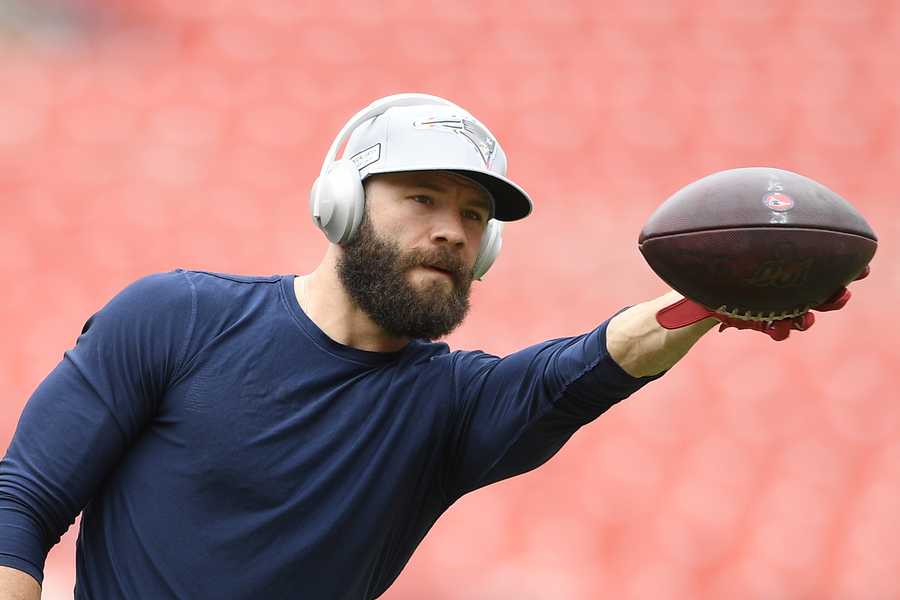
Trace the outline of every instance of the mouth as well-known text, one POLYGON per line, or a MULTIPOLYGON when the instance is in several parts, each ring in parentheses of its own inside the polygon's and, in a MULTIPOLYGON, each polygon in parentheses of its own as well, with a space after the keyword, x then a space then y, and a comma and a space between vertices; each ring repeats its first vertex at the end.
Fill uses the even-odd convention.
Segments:
POLYGON ((447 269, 434 265, 424 264, 420 265, 424 270, 442 275, 453 280, 455 279, 453 272, 447 269))

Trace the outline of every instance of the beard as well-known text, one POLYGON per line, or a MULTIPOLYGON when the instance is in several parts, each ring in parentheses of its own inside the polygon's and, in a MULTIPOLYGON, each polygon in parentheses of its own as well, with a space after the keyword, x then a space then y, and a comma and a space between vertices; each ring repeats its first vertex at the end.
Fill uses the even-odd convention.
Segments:
POLYGON ((402 251, 396 244, 379 236, 365 214, 357 235, 342 247, 343 252, 337 263, 338 276, 353 302, 387 333, 394 336, 434 340, 449 334, 463 321, 470 307, 469 298, 473 272, 465 266, 461 258, 449 249, 442 247, 427 251, 421 250, 402 251), (408 273, 414 268, 423 265, 437 267, 447 272, 452 280, 452 288, 448 290, 445 282, 438 279, 430 279, 418 290, 408 281, 408 273))

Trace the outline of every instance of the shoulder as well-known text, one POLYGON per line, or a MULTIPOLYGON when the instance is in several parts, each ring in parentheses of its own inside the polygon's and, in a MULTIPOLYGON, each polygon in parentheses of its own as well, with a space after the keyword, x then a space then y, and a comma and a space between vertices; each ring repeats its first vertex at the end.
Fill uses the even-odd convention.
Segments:
POLYGON ((95 317, 119 320, 134 324, 143 323, 158 325, 169 323, 193 324, 199 313, 227 312, 229 307, 234 308, 247 302, 240 302, 242 296, 250 298, 260 288, 273 290, 282 276, 245 276, 177 268, 171 271, 150 274, 133 281, 112 298, 95 317))
POLYGON ((447 358, 450 354, 449 346, 444 342, 438 342, 420 339, 413 339, 406 348, 398 352, 399 360, 398 364, 409 366, 428 364, 436 366, 440 366, 441 362, 436 362, 447 358))
POLYGON ((180 273, 198 293, 207 293, 212 292, 216 293, 235 294, 245 293, 252 289, 261 287, 265 288, 276 285, 282 280, 283 276, 279 275, 262 276, 248 275, 242 275, 196 270, 177 269, 172 273, 180 273))
POLYGON ((499 357, 485 352, 481 350, 459 350, 449 351, 449 350, 432 357, 433 362, 435 360, 439 361, 451 372, 454 377, 472 377, 490 370, 500 359, 499 357))
POLYGON ((280 276, 249 276, 180 269, 151 274, 131 282, 85 324, 82 335, 88 332, 97 339, 116 339, 126 343, 154 348, 161 355, 177 349, 178 360, 174 363, 180 364, 200 350, 207 341, 238 323, 263 322, 280 306, 278 300, 280 276))
POLYGON ((85 322, 76 344, 75 353, 70 356, 86 365, 90 364, 89 356, 102 357, 105 364, 121 367, 122 372, 172 374, 181 361, 196 318, 196 295, 182 271, 172 271, 144 276, 126 286, 85 322))
POLYGON ((181 274, 187 281, 196 296, 201 307, 208 309, 222 309, 241 303, 242 299, 248 299, 277 290, 283 276, 279 275, 262 276, 244 275, 196 270, 177 269, 176 272, 181 274))
POLYGON ((131 318, 141 317, 145 318, 171 314, 175 311, 188 308, 195 303, 195 293, 190 283, 180 270, 158 273, 143 276, 129 284, 113 297, 109 301, 98 314, 131 318))
POLYGON ((278 327, 285 315, 282 283, 286 277, 281 275, 260 276, 178 269, 178 273, 187 281, 194 298, 192 310, 195 315, 193 333, 196 346, 238 325, 260 327, 266 332, 278 327))
POLYGON ((257 276, 259 275, 243 275, 201 270, 187 270, 178 268, 174 272, 183 273, 190 278, 198 280, 203 280, 223 286, 228 286, 244 284, 248 285, 259 284, 271 284, 279 282, 283 276, 279 275, 257 276))

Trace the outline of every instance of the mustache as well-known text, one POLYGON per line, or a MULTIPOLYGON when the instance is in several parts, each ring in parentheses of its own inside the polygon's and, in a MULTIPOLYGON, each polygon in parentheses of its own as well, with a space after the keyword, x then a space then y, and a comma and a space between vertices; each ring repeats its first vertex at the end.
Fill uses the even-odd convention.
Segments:
POLYGON ((411 252, 405 257, 404 266, 407 270, 418 266, 426 266, 438 268, 451 274, 453 278, 457 283, 461 283, 472 278, 473 272, 472 268, 467 267, 461 258, 448 248, 439 248, 431 250, 416 250, 411 252))

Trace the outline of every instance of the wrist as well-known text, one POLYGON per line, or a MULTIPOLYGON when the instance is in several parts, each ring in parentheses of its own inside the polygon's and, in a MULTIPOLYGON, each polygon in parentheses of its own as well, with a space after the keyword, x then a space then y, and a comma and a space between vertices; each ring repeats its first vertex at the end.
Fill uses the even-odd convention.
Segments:
POLYGON ((671 292, 656 299, 636 305, 620 313, 611 319, 607 327, 607 349, 610 355, 623 370, 634 377, 640 377, 656 375, 672 367, 705 333, 718 324, 715 318, 705 318, 675 329, 664 329, 657 320, 657 313, 674 302, 680 301, 683 297, 676 292, 671 292))

